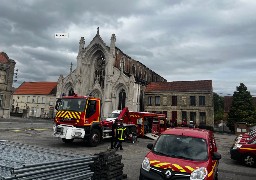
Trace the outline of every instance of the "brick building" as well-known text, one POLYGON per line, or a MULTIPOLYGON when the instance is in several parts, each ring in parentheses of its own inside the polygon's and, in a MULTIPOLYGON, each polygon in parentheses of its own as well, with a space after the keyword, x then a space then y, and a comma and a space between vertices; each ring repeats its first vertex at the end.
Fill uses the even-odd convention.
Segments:
POLYGON ((212 80, 200 80, 198 81, 184 81, 162 82, 153 82, 148 85, 145 90, 145 110, 150 112, 154 112, 163 113, 167 115, 167 120, 170 120, 172 122, 177 122, 177 124, 181 124, 183 120, 188 124, 201 125, 214 126, 214 116, 213 97, 212 80))

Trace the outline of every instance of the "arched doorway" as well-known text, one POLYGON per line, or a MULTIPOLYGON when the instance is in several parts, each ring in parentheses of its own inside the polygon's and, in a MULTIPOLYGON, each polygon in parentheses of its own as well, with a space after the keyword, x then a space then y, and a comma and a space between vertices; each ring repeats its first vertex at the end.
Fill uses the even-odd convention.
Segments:
POLYGON ((68 96, 72 96, 76 93, 74 93, 74 89, 72 88, 70 88, 68 92, 68 96))
POLYGON ((121 89, 120 93, 119 91, 119 95, 118 98, 119 96, 118 106, 118 110, 122 110, 125 106, 126 104, 125 100, 126 102, 126 93, 124 89, 121 89))

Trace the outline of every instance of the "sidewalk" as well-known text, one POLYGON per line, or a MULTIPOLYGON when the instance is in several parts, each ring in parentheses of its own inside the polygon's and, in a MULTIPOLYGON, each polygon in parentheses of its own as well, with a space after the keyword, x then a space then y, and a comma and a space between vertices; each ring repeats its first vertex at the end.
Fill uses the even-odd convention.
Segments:
POLYGON ((52 121, 55 119, 53 118, 46 118, 48 119, 34 117, 24 118, 12 116, 9 118, 0 118, 0 122, 4 122, 15 121, 27 121, 29 122, 34 121, 32 122, 37 121, 45 121, 43 122, 48 121, 52 121))

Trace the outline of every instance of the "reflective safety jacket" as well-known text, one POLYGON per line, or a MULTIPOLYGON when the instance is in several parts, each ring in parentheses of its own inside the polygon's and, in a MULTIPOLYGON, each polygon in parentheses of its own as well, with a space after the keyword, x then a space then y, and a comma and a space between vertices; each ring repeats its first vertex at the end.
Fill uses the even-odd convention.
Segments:
POLYGON ((117 139, 121 141, 124 141, 125 137, 125 132, 126 128, 122 126, 118 126, 120 127, 117 127, 116 132, 117 130, 117 139))

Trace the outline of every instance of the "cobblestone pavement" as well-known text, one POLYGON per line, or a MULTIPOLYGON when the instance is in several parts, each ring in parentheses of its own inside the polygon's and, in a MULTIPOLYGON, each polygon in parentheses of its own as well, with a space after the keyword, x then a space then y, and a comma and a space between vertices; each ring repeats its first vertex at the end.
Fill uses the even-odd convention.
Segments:
MULTIPOLYGON (((32 145, 39 148, 44 148, 64 154, 71 154, 73 153, 83 155, 92 155, 96 153, 102 152, 109 148, 111 142, 104 140, 98 147, 90 147, 86 144, 79 140, 75 140, 73 144, 65 144, 59 139, 52 136, 53 131, 52 129, 53 123, 51 120, 31 119, 25 119, 15 118, 13 119, 0 119, 0 140, 8 140, 8 141, 20 143, 28 145, 32 145)), ((251 180, 255 179, 256 175, 256 169, 252 168, 246 167, 237 162, 230 159, 229 150, 235 138, 235 135, 216 133, 215 134, 218 150, 222 155, 222 159, 220 160, 219 171, 219 179, 224 180, 228 179, 233 180, 238 180, 242 179, 251 180)), ((148 151, 146 145, 153 142, 153 140, 141 138, 139 138, 137 143, 133 144, 129 143, 124 143, 124 151, 118 151, 117 153, 122 155, 122 161, 124 164, 124 173, 128 175, 128 180, 137 180, 139 176, 139 169, 144 157, 148 151)))

